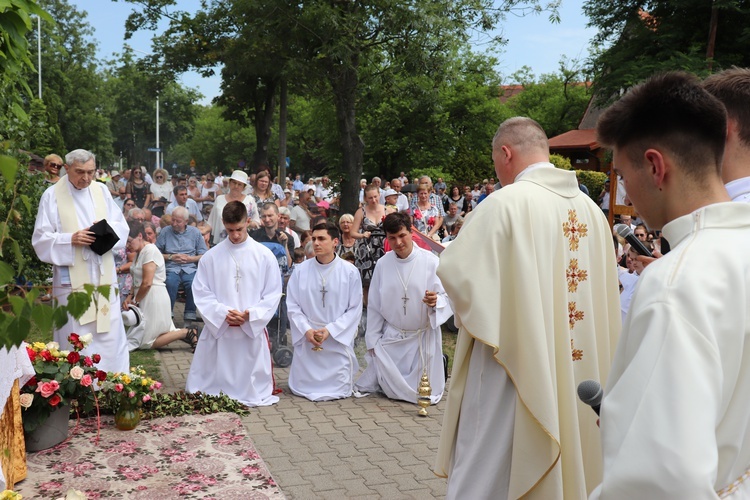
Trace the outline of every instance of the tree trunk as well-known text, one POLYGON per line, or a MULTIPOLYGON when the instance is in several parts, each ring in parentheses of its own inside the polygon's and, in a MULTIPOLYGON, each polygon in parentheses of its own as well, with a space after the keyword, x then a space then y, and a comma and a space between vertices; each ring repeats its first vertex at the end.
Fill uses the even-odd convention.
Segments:
POLYGON ((357 65, 358 60, 355 56, 350 64, 335 65, 329 72, 329 79, 333 90, 342 156, 342 177, 340 183, 341 198, 340 203, 340 214, 347 213, 354 214, 359 206, 359 180, 362 174, 364 144, 357 131, 355 114, 357 89, 358 83, 357 65))
POLYGON ((264 88, 264 92, 256 97, 254 123, 256 135, 256 149, 254 153, 251 167, 253 171, 261 164, 268 164, 268 145, 271 134, 271 129, 275 107, 275 97, 278 80, 268 80, 264 88))

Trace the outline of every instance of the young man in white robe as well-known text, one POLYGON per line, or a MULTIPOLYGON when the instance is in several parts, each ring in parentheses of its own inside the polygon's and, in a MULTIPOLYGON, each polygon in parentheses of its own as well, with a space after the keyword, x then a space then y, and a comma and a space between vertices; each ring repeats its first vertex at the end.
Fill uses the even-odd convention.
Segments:
POLYGON ((279 401, 274 392, 271 357, 266 328, 278 306, 282 293, 282 285, 277 260, 270 250, 248 237, 247 229, 249 222, 246 205, 238 201, 231 201, 222 210, 222 221, 228 237, 204 254, 199 263, 192 287, 196 305, 205 323, 198 342, 186 383, 186 391, 190 393, 200 392, 215 395, 221 392, 249 406, 267 406, 279 401))
POLYGON ((726 189, 733 201, 745 203, 750 203, 750 115, 747 111, 750 100, 750 68, 743 68, 733 67, 707 77, 702 86, 723 103, 727 111, 727 136, 722 164, 722 176, 726 189))
POLYGON ((594 412, 578 400, 576 388, 585 379, 604 380, 608 373, 621 323, 618 285, 611 230, 601 210, 579 189, 575 173, 555 168, 550 162, 546 132, 532 119, 517 117, 502 122, 492 142, 492 156, 502 189, 489 195, 467 218, 459 235, 441 255, 437 273, 451 301, 459 331, 454 358, 450 390, 442 428, 436 473, 448 476, 447 498, 537 498, 542 499, 585 498, 601 478, 601 451, 594 412))
POLYGON ((437 404, 442 398, 445 386, 445 374, 443 362, 441 325, 453 314, 446 294, 436 272, 440 260, 433 253, 414 245, 411 234, 411 219, 409 215, 400 212, 387 215, 383 223, 383 228, 392 251, 385 254, 376 265, 371 284, 371 291, 367 309, 367 327, 365 338, 368 351, 366 355, 367 367, 357 381, 355 388, 362 393, 382 391, 388 398, 417 403, 417 392, 422 374, 427 372, 432 392, 430 398, 432 404, 437 404))
POLYGON ((750 205, 731 202, 720 173, 727 129, 725 109, 720 101, 704 90, 695 76, 684 73, 666 73, 633 88, 601 116, 596 127, 599 143, 613 148, 614 167, 625 182, 630 200, 649 228, 662 231, 672 251, 647 265, 639 280, 623 329, 601 405, 601 429, 605 472, 600 487, 590 497, 594 499, 655 498, 665 499, 750 498, 750 320, 747 301, 750 296, 750 205))
POLYGON ((356 267, 337 256, 335 250, 339 240, 337 227, 329 222, 317 224, 312 230, 312 241, 315 257, 295 266, 287 287, 287 312, 291 327, 294 352, 289 378, 289 387, 293 393, 313 401, 323 401, 349 397, 353 394, 354 378, 359 369, 353 346, 362 312, 363 293, 359 271, 356 267))
POLYGON ((113 254, 111 250, 100 256, 89 248, 95 240, 94 233, 88 230, 94 222, 105 219, 120 239, 113 248, 118 249, 126 245, 129 229, 121 211, 114 202, 105 184, 93 181, 96 169, 95 155, 88 151, 79 148, 67 154, 65 168, 67 174, 44 192, 40 201, 32 240, 32 244, 40 260, 53 265, 53 297, 61 305, 66 305, 70 294, 74 292, 84 292, 84 284, 111 285, 109 300, 101 296, 78 321, 69 316, 69 321, 60 329, 54 331, 54 339, 64 351, 73 349, 67 339, 71 333, 84 334, 93 333, 93 340, 83 352, 87 354, 100 353, 101 359, 98 368, 105 371, 129 372, 129 357, 126 334, 122 322, 113 254))

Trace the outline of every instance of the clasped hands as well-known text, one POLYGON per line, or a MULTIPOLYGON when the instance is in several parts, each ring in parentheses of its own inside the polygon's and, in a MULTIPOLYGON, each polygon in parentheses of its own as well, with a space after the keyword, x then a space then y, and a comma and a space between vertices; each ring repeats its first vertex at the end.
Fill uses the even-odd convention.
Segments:
POLYGON ((436 307, 437 301, 437 296, 438 296, 437 292, 426 291, 424 297, 422 301, 429 307, 433 307, 432 308, 436 307))
POLYGON ((242 325, 249 320, 249 311, 242 312, 237 310, 232 309, 229 310, 225 319, 229 326, 238 327, 242 325))
POLYGON ((317 347, 321 347, 323 343, 330 335, 329 331, 325 327, 318 329, 310 329, 306 331, 305 335, 307 340, 315 346, 317 347), (319 342, 314 339, 316 335, 321 339, 319 342))

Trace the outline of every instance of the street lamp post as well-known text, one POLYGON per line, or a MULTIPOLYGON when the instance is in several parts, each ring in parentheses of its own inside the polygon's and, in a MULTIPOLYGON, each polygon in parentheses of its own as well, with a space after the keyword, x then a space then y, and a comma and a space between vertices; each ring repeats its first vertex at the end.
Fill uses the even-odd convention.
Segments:
MULTIPOLYGON (((160 128, 159 105, 159 92, 157 89, 156 96, 156 142, 155 149, 156 159, 155 168, 161 168, 160 142, 160 128)), ((133 51, 138 52, 145 55, 150 55, 149 53, 136 49, 126 44, 125 46, 129 49, 133 51)))

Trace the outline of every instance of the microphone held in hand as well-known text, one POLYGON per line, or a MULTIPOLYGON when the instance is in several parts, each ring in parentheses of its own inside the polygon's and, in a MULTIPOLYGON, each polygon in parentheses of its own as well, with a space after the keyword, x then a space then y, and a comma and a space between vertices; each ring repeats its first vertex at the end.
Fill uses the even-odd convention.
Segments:
POLYGON ((652 253, 648 249, 634 234, 632 230, 627 225, 623 224, 616 224, 614 228, 618 235, 626 240, 636 252, 640 255, 649 257, 653 257, 652 253))
POLYGON ((598 416, 600 413, 600 409, 603 393, 601 386, 598 381, 590 380, 585 380, 579 384, 577 390, 579 398, 582 402, 592 407, 598 416))

